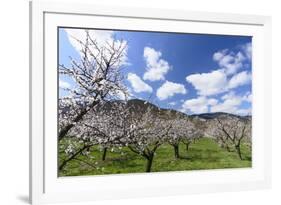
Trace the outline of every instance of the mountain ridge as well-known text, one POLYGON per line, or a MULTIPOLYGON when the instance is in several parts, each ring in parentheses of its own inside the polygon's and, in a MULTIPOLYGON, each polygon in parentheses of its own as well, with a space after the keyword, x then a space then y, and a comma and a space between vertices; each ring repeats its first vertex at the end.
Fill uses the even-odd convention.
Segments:
POLYGON ((143 105, 147 105, 145 107, 151 106, 152 108, 164 111, 164 112, 167 111, 174 113, 173 112, 181 115, 185 115, 192 118, 197 117, 207 120, 212 119, 214 119, 220 116, 225 116, 241 118, 245 119, 246 118, 250 118, 253 116, 249 115, 243 116, 231 113, 223 112, 215 112, 207 113, 193 114, 189 114, 191 115, 172 109, 162 108, 150 102, 139 99, 130 99, 132 100, 128 100, 129 107, 130 106, 135 106, 139 107, 143 105))

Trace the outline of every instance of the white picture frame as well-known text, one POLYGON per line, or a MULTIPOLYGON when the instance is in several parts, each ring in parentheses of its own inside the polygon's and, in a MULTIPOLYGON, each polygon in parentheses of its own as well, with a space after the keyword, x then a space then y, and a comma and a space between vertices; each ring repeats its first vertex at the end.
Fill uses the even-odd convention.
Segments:
POLYGON ((107 7, 89 4, 35 1, 30 3, 30 127, 30 203, 39 204, 54 202, 68 202, 136 197, 159 196, 226 191, 236 191, 254 189, 267 188, 271 187, 271 42, 271 17, 248 15, 228 14, 155 9, 112 7, 107 7), (158 31, 177 31, 198 33, 244 35, 253 35, 253 167, 248 169, 216 170, 142 174, 137 174, 58 178, 57 173, 57 152, 56 135, 57 131, 53 127, 56 117, 53 113, 57 110, 53 102, 57 101, 57 84, 56 59, 57 35, 56 30, 58 26, 85 27, 101 27, 98 22, 102 22, 102 28, 115 29, 132 29, 158 31))

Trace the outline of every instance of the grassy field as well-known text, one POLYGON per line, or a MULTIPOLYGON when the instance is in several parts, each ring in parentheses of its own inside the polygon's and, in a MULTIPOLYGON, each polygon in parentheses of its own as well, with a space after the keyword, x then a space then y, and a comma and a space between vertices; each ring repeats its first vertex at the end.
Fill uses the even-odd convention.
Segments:
MULTIPOLYGON (((242 148, 242 153, 244 160, 240 160, 236 152, 228 152, 224 149, 220 148, 216 142, 209 138, 203 138, 195 143, 191 144, 189 149, 187 152, 183 143, 180 146, 180 159, 175 159, 173 147, 167 144, 164 144, 157 149, 152 166, 152 172, 169 171, 195 170, 206 169, 239 168, 244 167, 251 167, 251 152, 249 148, 243 145, 242 148)), ((142 157, 134 153, 127 148, 120 149, 116 148, 111 151, 110 148, 107 152, 106 160, 102 162, 102 153, 98 147, 93 147, 89 157, 81 156, 75 160, 70 161, 63 170, 59 172, 59 176, 97 175, 109 174, 128 173, 141 173, 145 172, 146 160, 142 157)), ((64 158, 65 154, 60 154, 59 157, 64 158)))

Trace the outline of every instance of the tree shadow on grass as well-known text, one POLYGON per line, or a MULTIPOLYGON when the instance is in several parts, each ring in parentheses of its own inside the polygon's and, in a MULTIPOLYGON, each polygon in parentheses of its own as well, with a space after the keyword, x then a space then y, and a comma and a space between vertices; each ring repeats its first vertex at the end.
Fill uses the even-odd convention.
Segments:
POLYGON ((204 153, 198 152, 200 153, 194 153, 194 152, 189 154, 188 156, 181 156, 180 159, 187 160, 189 160, 191 162, 197 161, 204 162, 218 162, 220 159, 222 157, 217 154, 220 152, 216 151, 213 151, 208 153, 204 153))
POLYGON ((103 161, 104 165, 116 166, 120 168, 134 168, 140 165, 134 160, 138 160, 138 158, 134 156, 123 156, 125 157, 112 158, 108 158, 104 163, 103 161))
POLYGON ((179 156, 179 159, 190 160, 193 158, 190 156, 179 156))
POLYGON ((109 161, 113 161, 114 163, 114 161, 119 162, 130 160, 133 160, 137 158, 134 156, 125 156, 123 157, 109 157, 105 160, 109 161))
POLYGON ((252 161, 252 157, 250 156, 243 156, 243 160, 250 161, 252 161))

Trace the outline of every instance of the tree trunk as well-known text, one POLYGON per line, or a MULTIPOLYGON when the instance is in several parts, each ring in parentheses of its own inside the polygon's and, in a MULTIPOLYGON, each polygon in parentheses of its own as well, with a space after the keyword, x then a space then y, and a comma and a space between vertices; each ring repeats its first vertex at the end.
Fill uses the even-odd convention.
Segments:
POLYGON ((225 145, 226 150, 229 152, 231 152, 231 151, 228 145, 225 145))
POLYGON ((173 145, 174 149, 175 157, 177 160, 179 157, 179 146, 177 145, 173 145))
POLYGON ((106 159, 107 147, 104 147, 103 150, 102 161, 104 161, 106 159))
POLYGON ((67 159, 62 162, 60 166, 59 164, 59 170, 62 170, 68 162, 72 160, 86 149, 90 148, 92 146, 87 145, 89 146, 86 146, 77 151, 76 153, 71 156, 67 159))
POLYGON ((151 172, 152 163, 153 161, 154 153, 153 153, 150 155, 149 156, 147 159, 146 173, 147 172, 151 172))
POLYGON ((187 143, 186 146, 186 151, 190 150, 189 149, 189 147, 191 143, 187 143))
POLYGON ((242 159, 243 161, 241 150, 240 145, 236 145, 235 147, 238 155, 241 161, 242 159))
POLYGON ((69 161, 70 161, 75 157, 71 157, 66 160, 64 161, 63 162, 60 166, 59 164, 59 170, 61 171, 69 161))
POLYGON ((79 122, 88 111, 96 105, 98 104, 98 101, 94 101, 89 107, 90 107, 89 109, 83 108, 79 114, 77 115, 73 121, 73 123, 67 125, 63 128, 60 131, 58 135, 58 139, 59 141, 63 139, 67 134, 69 130, 73 127, 75 123, 79 122))

